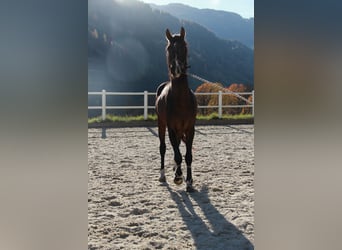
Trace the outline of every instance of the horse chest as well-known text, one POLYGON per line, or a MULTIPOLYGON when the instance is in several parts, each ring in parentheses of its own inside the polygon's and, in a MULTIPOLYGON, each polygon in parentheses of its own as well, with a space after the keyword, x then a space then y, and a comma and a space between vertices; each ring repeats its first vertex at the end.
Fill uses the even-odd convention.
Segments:
POLYGON ((177 96, 170 95, 168 99, 167 107, 171 112, 171 110, 178 113, 185 113, 193 106, 192 99, 190 95, 175 95, 177 96))

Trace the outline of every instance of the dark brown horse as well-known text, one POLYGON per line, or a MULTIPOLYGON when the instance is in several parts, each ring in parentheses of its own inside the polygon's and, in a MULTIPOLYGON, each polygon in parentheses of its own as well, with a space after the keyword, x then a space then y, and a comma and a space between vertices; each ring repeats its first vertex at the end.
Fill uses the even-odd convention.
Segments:
POLYGON ((179 186, 183 181, 183 176, 181 166, 182 156, 179 148, 181 140, 185 141, 186 147, 185 161, 187 166, 186 187, 186 191, 193 192, 192 181, 193 183, 191 166, 192 162, 192 145, 194 137, 194 128, 197 110, 197 104, 195 96, 189 87, 186 71, 188 67, 187 62, 187 45, 185 41, 185 31, 182 26, 180 34, 171 35, 168 29, 166 31, 166 36, 168 43, 166 49, 166 56, 170 81, 161 84, 157 89, 156 110, 158 117, 158 130, 160 142, 161 170, 159 181, 166 182, 164 167, 164 160, 166 148, 165 137, 166 128, 167 126, 170 141, 174 151, 174 158, 176 165, 174 169, 175 173, 174 182, 179 186))

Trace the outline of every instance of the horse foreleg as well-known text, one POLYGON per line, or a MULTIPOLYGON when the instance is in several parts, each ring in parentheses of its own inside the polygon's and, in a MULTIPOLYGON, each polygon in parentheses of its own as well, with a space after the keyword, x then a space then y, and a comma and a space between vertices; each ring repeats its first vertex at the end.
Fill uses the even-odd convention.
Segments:
POLYGON ((186 152, 185 159, 187 167, 186 187, 186 188, 188 192, 192 192, 194 190, 192 186, 193 181, 192 176, 192 170, 191 166, 192 162, 192 147, 194 135, 194 128, 191 128, 186 134, 186 152))
POLYGON ((183 176, 181 168, 182 156, 179 149, 180 142, 180 138, 178 138, 174 130, 168 128, 169 138, 174 151, 174 160, 176 164, 175 174, 174 183, 178 185, 182 184, 183 180, 183 176))
POLYGON ((160 143, 159 149, 161 158, 161 163, 160 176, 159 181, 162 182, 166 182, 164 166, 165 153, 166 151, 165 136, 166 126, 163 124, 159 122, 158 125, 158 131, 160 143))

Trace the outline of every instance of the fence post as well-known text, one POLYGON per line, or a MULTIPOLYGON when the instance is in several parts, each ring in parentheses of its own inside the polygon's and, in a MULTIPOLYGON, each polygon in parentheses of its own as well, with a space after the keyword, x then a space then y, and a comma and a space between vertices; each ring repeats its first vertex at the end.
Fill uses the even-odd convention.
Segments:
POLYGON ((148 114, 148 91, 144 91, 144 120, 147 120, 148 114))
POLYGON ((102 90, 102 120, 104 121, 106 118, 106 90, 102 90))
POLYGON ((221 89, 218 93, 218 107, 219 105, 218 110, 218 115, 221 120, 222 116, 222 92, 221 89))
POLYGON ((254 98, 255 100, 254 96, 255 98, 254 93, 254 89, 252 92, 252 115, 254 118, 254 98))

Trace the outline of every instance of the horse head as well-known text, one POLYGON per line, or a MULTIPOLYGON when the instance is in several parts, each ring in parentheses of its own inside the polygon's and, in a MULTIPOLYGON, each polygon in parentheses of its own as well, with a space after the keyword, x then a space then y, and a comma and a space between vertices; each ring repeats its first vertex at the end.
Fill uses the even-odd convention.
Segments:
POLYGON ((188 68, 187 63, 187 45, 184 39, 185 37, 185 31, 183 27, 181 27, 181 29, 180 34, 176 34, 172 35, 169 30, 170 29, 166 29, 166 38, 168 42, 166 49, 166 55, 169 72, 171 79, 178 78, 183 74, 186 74, 186 69, 188 68))

